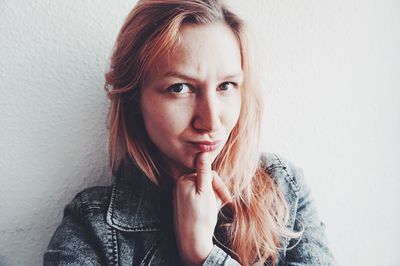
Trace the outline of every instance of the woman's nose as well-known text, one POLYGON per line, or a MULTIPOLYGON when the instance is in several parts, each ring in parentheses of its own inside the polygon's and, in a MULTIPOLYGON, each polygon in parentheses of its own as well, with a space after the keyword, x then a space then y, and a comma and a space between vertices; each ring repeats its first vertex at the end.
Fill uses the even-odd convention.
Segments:
POLYGON ((221 106, 216 95, 204 95, 197 100, 195 108, 195 114, 193 122, 193 126, 196 130, 210 132, 214 132, 218 131, 221 126, 220 113, 221 106))

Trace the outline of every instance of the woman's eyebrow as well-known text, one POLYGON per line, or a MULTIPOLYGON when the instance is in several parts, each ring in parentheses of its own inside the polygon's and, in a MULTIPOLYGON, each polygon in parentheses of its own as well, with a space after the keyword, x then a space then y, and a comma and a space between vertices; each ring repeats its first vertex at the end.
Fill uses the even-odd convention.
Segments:
POLYGON ((175 71, 170 71, 166 72, 163 76, 163 78, 172 77, 174 77, 188 80, 195 81, 197 80, 195 78, 190 76, 186 74, 175 71))
POLYGON ((228 75, 222 78, 224 80, 234 79, 238 79, 242 80, 244 75, 243 76, 243 72, 239 72, 237 73, 228 75))
MULTIPOLYGON (((162 77, 162 78, 173 77, 179 78, 192 81, 196 81, 197 80, 196 78, 184 73, 181 73, 177 71, 167 71, 162 77)), ((237 79, 241 79, 243 78, 243 74, 240 70, 240 72, 233 74, 229 74, 221 78, 221 80, 237 79)))

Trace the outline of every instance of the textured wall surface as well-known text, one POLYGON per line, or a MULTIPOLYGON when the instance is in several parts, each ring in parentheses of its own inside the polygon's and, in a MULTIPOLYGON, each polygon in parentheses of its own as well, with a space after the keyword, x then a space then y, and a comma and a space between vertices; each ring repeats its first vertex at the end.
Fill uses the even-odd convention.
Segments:
MULTIPOLYGON (((321 216, 325 220, 332 248, 340 265, 399 265, 400 259, 397 240, 400 236, 400 196, 399 192, 400 124, 400 0, 301 0, 297 1, 267 0, 235 1, 233 3, 255 29, 261 50, 258 56, 262 68, 266 107, 263 129, 263 148, 283 155, 302 167, 313 189, 321 216)), ((108 104, 103 88, 104 74, 116 35, 123 20, 135 2, 123 0, 114 1, 86 0, 81 1, 21 0, 0 0, 0 214, 0 265, 41 265, 43 253, 51 235, 61 220, 63 208, 77 192, 88 186, 108 183, 106 164, 106 130, 105 123, 108 104)))

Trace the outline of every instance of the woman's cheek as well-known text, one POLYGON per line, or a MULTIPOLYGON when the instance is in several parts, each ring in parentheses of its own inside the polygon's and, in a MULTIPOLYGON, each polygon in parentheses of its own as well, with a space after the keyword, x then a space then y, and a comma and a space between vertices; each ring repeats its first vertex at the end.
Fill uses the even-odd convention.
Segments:
POLYGON ((225 106, 226 108, 224 112, 225 122, 226 120, 226 128, 229 132, 228 133, 229 135, 237 123, 240 115, 241 103, 241 101, 239 100, 235 100, 237 101, 234 101, 230 104, 225 106))

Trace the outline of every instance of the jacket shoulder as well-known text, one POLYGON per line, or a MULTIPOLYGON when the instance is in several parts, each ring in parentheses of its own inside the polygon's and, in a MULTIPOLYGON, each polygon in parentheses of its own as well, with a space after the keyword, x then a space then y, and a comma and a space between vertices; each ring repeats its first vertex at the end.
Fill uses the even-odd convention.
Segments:
POLYGON ((93 210, 106 210, 109 206, 112 188, 111 186, 96 186, 87 188, 76 194, 74 198, 65 208, 64 213, 66 212, 70 212, 84 216, 93 210))
POLYGON ((301 233, 301 237, 292 239, 284 238, 282 243, 285 249, 281 251, 283 262, 277 265, 336 265, 335 260, 329 248, 325 233, 325 226, 319 217, 314 199, 312 195, 310 187, 301 169, 282 156, 271 153, 264 153, 261 160, 264 168, 270 176, 276 183, 284 195, 288 206, 289 218, 286 224, 290 229, 301 233))
POLYGON ((111 192, 111 187, 97 187, 86 188, 77 194, 70 203, 65 206, 63 218, 53 235, 44 254, 44 265, 105 265, 107 260, 103 253, 109 252, 106 246, 104 238, 99 237, 107 231, 104 219, 104 212, 107 208, 111 192))
POLYGON ((265 152, 260 155, 260 162, 261 166, 270 176, 284 193, 288 192, 287 190, 297 193, 302 190, 304 186, 306 186, 302 169, 293 164, 293 163, 284 157, 275 153, 271 153, 265 152))

